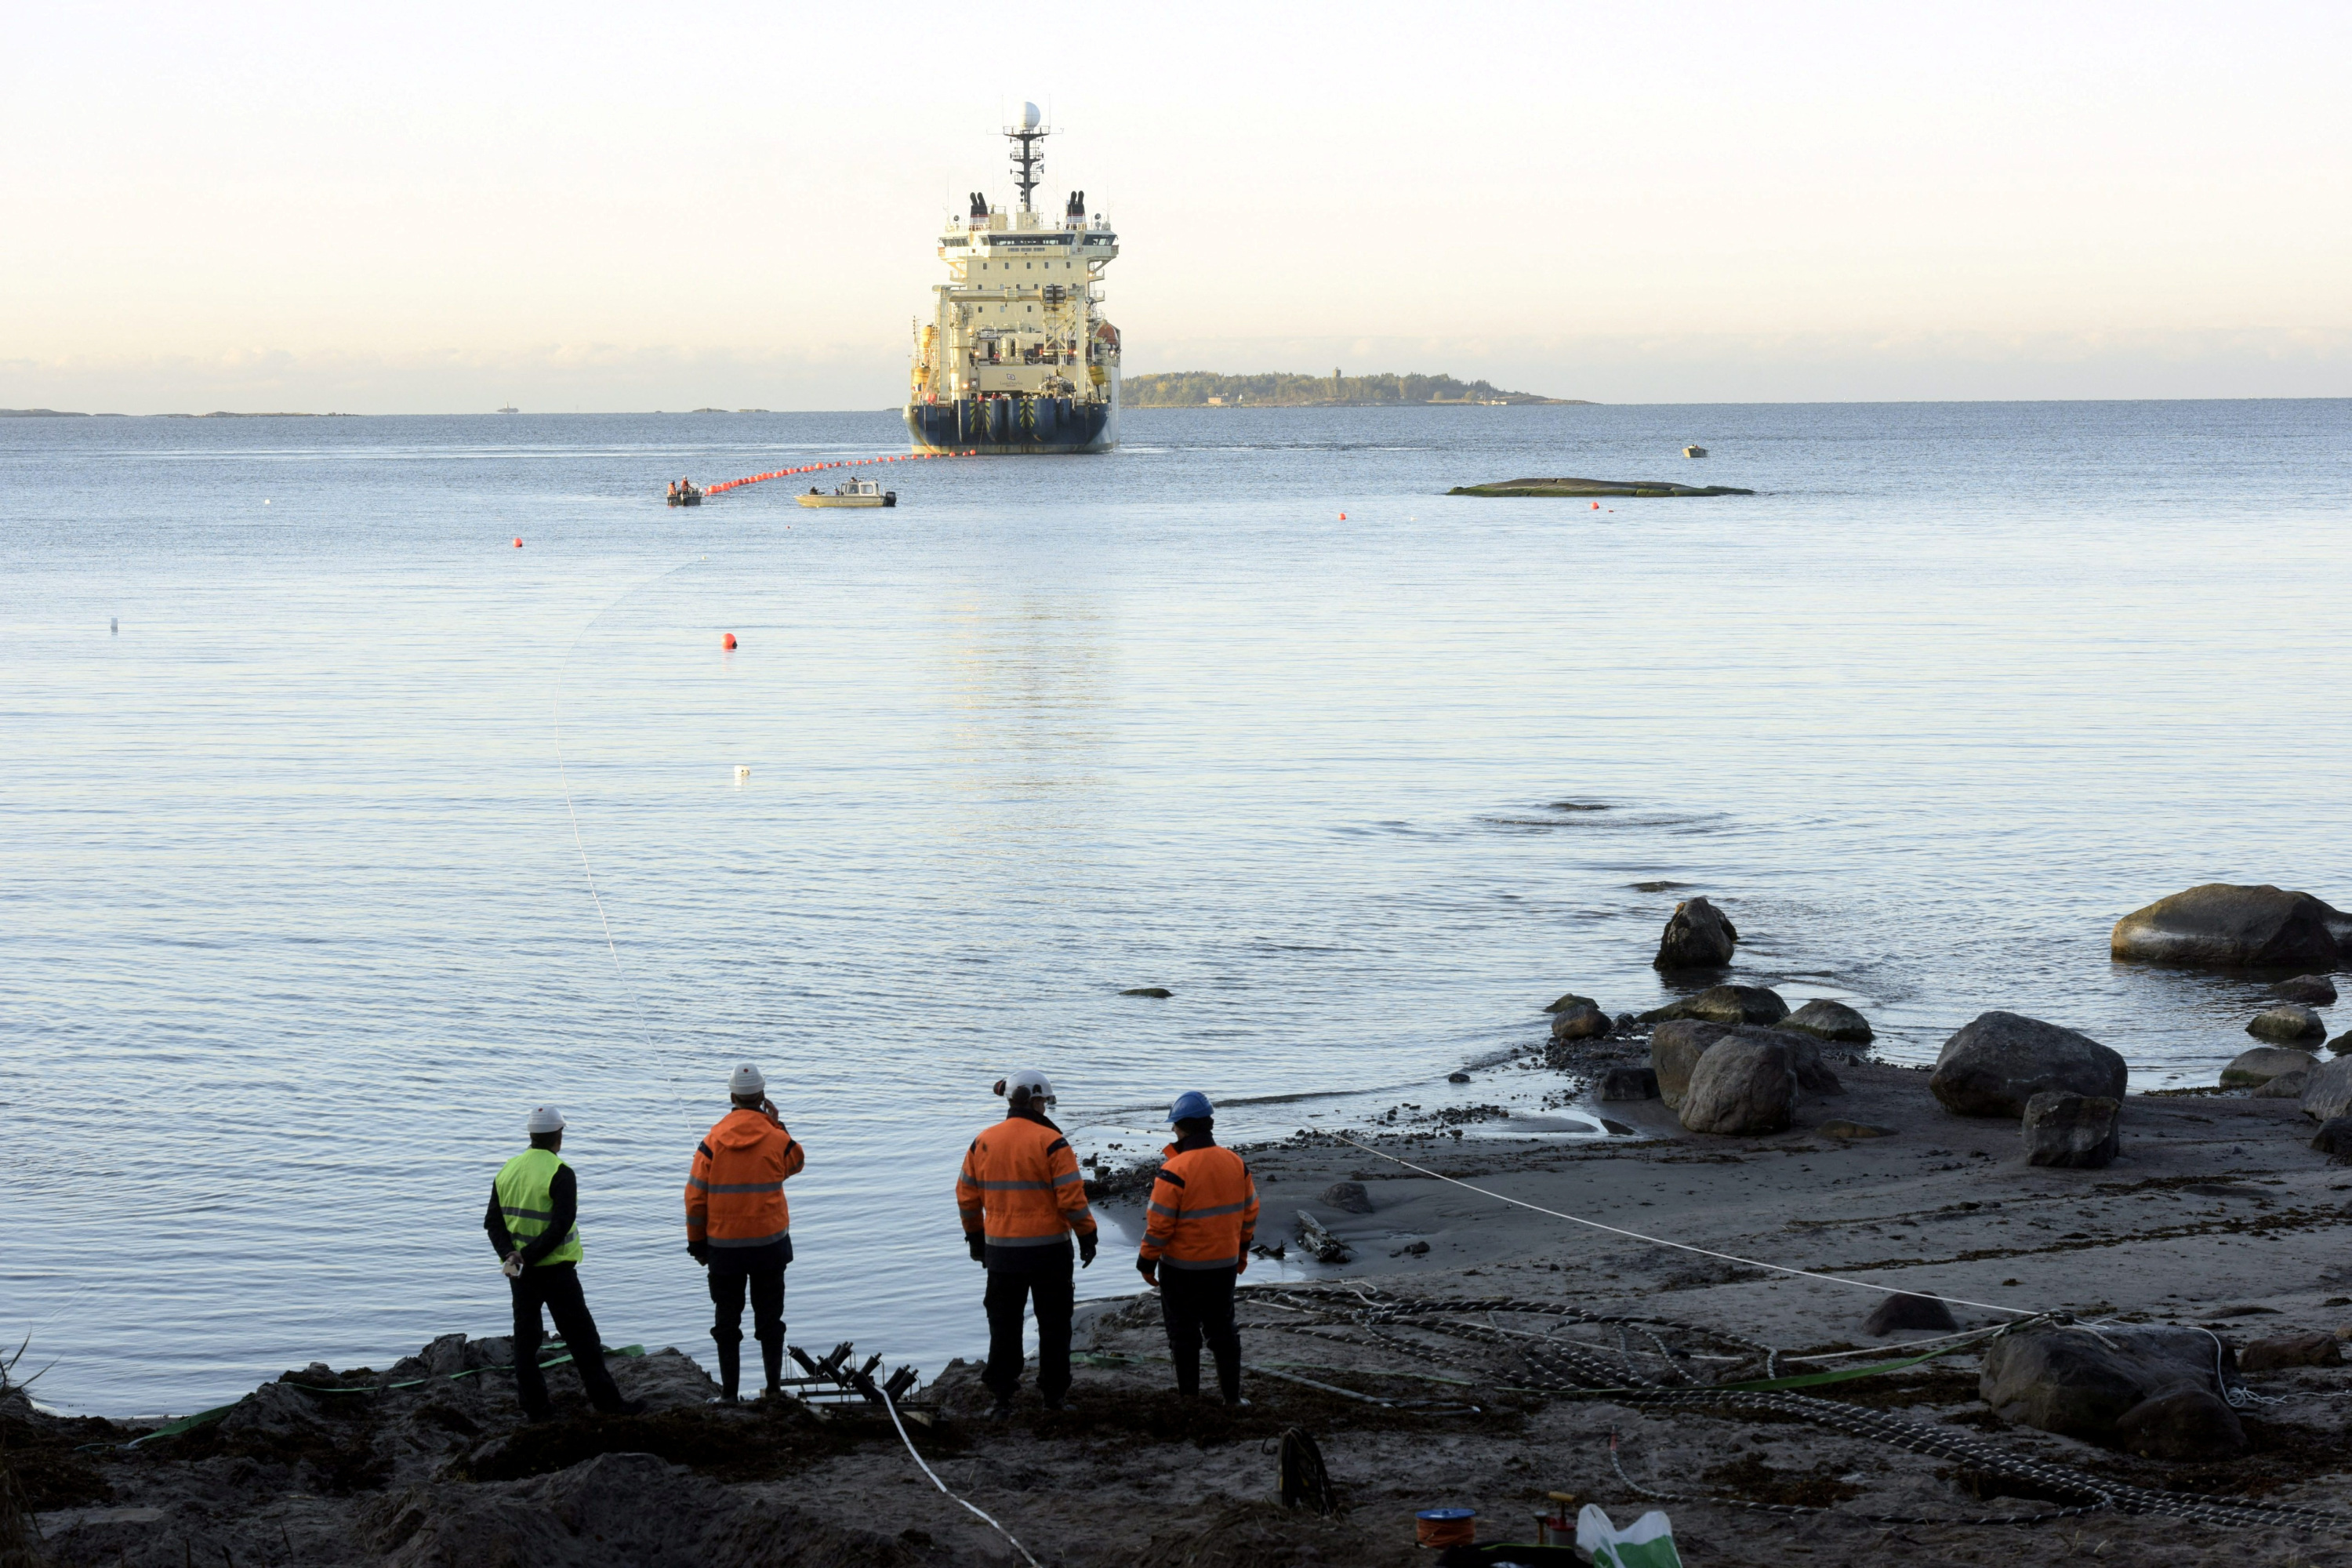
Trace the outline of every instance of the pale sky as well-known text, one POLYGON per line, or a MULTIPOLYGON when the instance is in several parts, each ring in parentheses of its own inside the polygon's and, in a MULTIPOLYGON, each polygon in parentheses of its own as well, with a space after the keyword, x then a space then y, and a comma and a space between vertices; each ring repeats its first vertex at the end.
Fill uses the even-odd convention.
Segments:
POLYGON ((1443 371, 1527 390, 1613 402, 1900 398, 2352 395, 2352 5, 1103 5, 1075 7, 702 5, 663 18, 641 5, 23 5, 10 16, 0 132, 0 405, 149 411, 277 408, 384 412, 654 407, 885 408, 903 399, 909 321, 929 309, 940 220, 973 187, 1010 199, 1000 125, 1034 98, 1055 123, 1041 203, 1082 186, 1121 233, 1107 310, 1124 333, 1128 369, 1443 371))

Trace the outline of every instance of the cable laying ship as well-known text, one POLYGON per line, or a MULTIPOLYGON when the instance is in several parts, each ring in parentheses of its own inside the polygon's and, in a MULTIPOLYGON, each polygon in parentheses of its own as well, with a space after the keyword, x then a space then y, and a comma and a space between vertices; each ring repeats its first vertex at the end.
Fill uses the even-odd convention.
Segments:
POLYGON ((1117 238, 1106 218, 1087 215, 1083 191, 1071 193, 1059 221, 1050 224, 1032 206, 1048 129, 1034 104, 1024 104, 1022 125, 1007 128, 1020 207, 1009 214, 973 192, 966 217, 950 219, 938 248, 951 280, 935 287, 935 319, 916 331, 906 424, 917 449, 1006 454, 1097 452, 1117 445, 1120 395, 1118 332, 1099 312, 1101 271, 1118 254, 1117 238))

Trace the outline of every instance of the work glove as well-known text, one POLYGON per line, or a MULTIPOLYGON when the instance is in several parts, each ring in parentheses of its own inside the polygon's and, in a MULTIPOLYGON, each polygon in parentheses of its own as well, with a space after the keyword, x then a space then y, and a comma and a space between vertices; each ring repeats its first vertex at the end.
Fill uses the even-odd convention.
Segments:
POLYGON ((1098 1246, 1098 1236, 1092 1232, 1079 1234, 1078 1239, 1078 1251, 1081 1268, 1089 1267, 1097 1256, 1098 1246))
POLYGON ((975 1262, 985 1262, 985 1246, 984 1234, 975 1233, 967 1233, 967 1240, 970 1257, 975 1262))
POLYGON ((1159 1283, 1157 1277, 1157 1259, 1139 1258, 1136 1268, 1146 1282, 1156 1289, 1159 1283))
POLYGON ((1245 1273, 1248 1266, 1248 1253, 1245 1247, 1238 1258, 1235 1271, 1237 1278, 1241 1275, 1245 1273))
POLYGON ((707 1240, 689 1240, 687 1245, 687 1249, 693 1259, 699 1265, 708 1266, 709 1259, 709 1247, 707 1240))
POLYGON ((507 1254, 501 1261, 501 1270, 509 1279, 519 1279, 522 1276, 524 1266, 520 1251, 507 1254))

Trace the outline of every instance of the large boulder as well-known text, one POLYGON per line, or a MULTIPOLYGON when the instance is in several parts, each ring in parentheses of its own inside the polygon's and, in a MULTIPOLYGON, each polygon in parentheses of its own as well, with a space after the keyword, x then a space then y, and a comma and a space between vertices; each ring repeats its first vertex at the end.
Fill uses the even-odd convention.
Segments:
POLYGON ((2030 1165, 2063 1168, 2105 1168, 2119 1152, 2119 1102, 2116 1099, 2047 1090, 2029 1098, 2022 1120, 2022 1133, 2030 1165))
POLYGON ((2315 1065, 2284 1074, 2260 1085, 2251 1091, 2250 1098, 2273 1098, 2300 1100, 2315 1068, 2315 1065))
POLYGON ((2352 1112, 2352 1056, 2338 1056, 2315 1068, 2310 1075, 2299 1100, 2300 1109, 2311 1119, 2324 1123, 2352 1112))
POLYGON ((2206 968, 2333 970, 2339 953, 2330 918, 2336 911, 2313 896, 2264 885, 2250 887, 2218 883, 2203 885, 2169 896, 2122 918, 2112 930, 2111 954, 2117 959, 2206 968))
POLYGON ((1702 896, 1680 902, 1664 928, 1654 967, 1661 971, 1719 968, 1730 963, 1738 934, 1729 919, 1702 896))
POLYGON ((1712 1043, 1694 1068, 1678 1113, 1683 1125, 1689 1131, 1727 1135, 1752 1135, 1780 1131, 1789 1126, 1799 1083, 1788 1041, 1764 1030, 1738 1029, 1712 1043))
POLYGON ((1786 1003, 1774 992, 1765 987, 1725 984, 1715 986, 1641 1016, 1637 1021, 1646 1023, 1689 1019, 1728 1025, 1774 1025, 1790 1016, 1786 1003))
POLYGON ((1823 1059, 1819 1041, 1809 1036, 1743 1026, 1732 1032, 1738 1035, 1762 1034, 1781 1043, 1788 1050, 1801 1089, 1816 1094, 1843 1094, 1843 1086, 1823 1059))
POLYGON ((2028 1330, 1997 1338, 1986 1350, 1981 1363, 1979 1394, 2004 1420, 2077 1437, 2124 1441, 2137 1451, 2170 1459, 2233 1454, 2245 1447, 2245 1433, 2227 1404, 2221 1375, 2234 1375, 2234 1361, 2228 1348, 2203 1331, 2163 1325, 2102 1325, 2095 1332, 2082 1326, 2028 1330))
MULTIPOLYGON (((2270 992, 2283 1001, 2312 1006, 2332 1005, 2338 998, 2337 989, 2329 974, 2312 973, 2294 977, 2273 985, 2270 992)), ((2338 937, 2339 956, 2344 949, 2344 940, 2338 937)))
POLYGON ((2273 1046, 2255 1047, 2239 1055, 2221 1069, 2220 1083, 2222 1088, 2242 1088, 2261 1087, 2286 1075, 2311 1070, 2317 1062, 2309 1051, 2273 1046))
POLYGON ((2011 1013, 1997 1011, 1985 1013, 1947 1040, 1930 1079, 1930 1089, 1948 1109, 1963 1115, 2022 1118, 2028 1101, 2035 1093, 2056 1091, 2120 1100, 2126 1090, 2128 1070, 2121 1055, 2076 1031, 2011 1013))
POLYGON ((1842 1003, 1824 998, 1815 998, 1778 1022, 1776 1027, 1810 1034, 1820 1039, 1838 1044, 1866 1045, 1872 1043, 1874 1035, 1867 1020, 1858 1011, 1842 1003))
POLYGON ((1613 1022, 1605 1012, 1594 1005, 1575 1005, 1554 1014, 1550 1029, 1551 1038, 1557 1042, 1604 1037, 1613 1029, 1613 1022))
POLYGON ((1680 1019, 1659 1025, 1653 1034, 1650 1045, 1650 1064, 1655 1075, 1661 1100, 1669 1110, 1679 1110, 1692 1075, 1709 1047, 1731 1031, 1726 1026, 1680 1019))
POLYGON ((2259 1038, 2278 1042, 2325 1039, 2326 1023, 2315 1011, 2307 1005, 2284 1004, 2269 1008, 2255 1016, 2246 1026, 2246 1032, 2259 1038))

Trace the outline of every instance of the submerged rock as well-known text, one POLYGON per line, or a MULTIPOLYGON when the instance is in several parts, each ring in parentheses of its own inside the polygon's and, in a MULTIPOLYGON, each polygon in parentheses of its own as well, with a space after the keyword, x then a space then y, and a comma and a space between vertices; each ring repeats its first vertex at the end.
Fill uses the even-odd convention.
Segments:
POLYGON ((1868 1045, 1875 1038, 1871 1026, 1862 1014, 1845 1004, 1824 998, 1812 999, 1777 1023, 1776 1027, 1810 1034, 1821 1039, 1840 1044, 1868 1045))
POLYGON ((1580 1005, 1559 1011, 1553 1016, 1550 1035, 1554 1042, 1604 1037, 1614 1028, 1613 1019, 1596 1006, 1580 1005))
POLYGON ((1885 1298, 1864 1321, 1861 1331, 1875 1338, 1904 1331, 1957 1331, 1958 1326, 1946 1301, 1939 1298, 1900 1292, 1885 1298))
POLYGON ((1983 1354, 1979 1394, 2004 1420, 2081 1438, 2123 1438, 2137 1451, 2170 1459, 2238 1453, 2245 1445, 2245 1434, 2222 1396, 2220 1374, 2235 1371, 2229 1349, 2205 1331, 2168 1326, 2109 1324, 2095 1333, 2074 1327, 2026 1330, 1994 1340, 1983 1354))
POLYGON ((2246 1026, 2246 1032, 2259 1038, 2280 1042, 2325 1038, 2326 1026, 2317 1013, 2306 1005, 2285 1004, 2270 1008, 2260 1014, 2246 1026))
POLYGON ((1723 1024, 1768 1026, 1777 1024, 1789 1017, 1789 1008, 1778 994, 1766 987, 1726 984, 1715 986, 1639 1016, 1638 1021, 1648 1023, 1689 1019, 1723 1024))
POLYGON ((2186 966, 2235 969, 2334 969, 2339 954, 2330 918, 2337 913, 2310 894, 2286 891, 2271 885, 2206 884, 2168 897, 2124 917, 2113 929, 2110 950, 2114 958, 2186 966))
POLYGON ((1750 1135, 1780 1131, 1790 1126, 1798 1083, 1789 1044, 1768 1030, 1736 1030, 1709 1045, 1692 1072, 1678 1113, 1683 1125, 1689 1131, 1724 1135, 1750 1135))
POLYGON ((1172 997, 1172 993, 1169 988, 1155 985, 1130 988, 1121 991, 1120 995, 1159 999, 1168 999, 1172 997))
POLYGON ((1548 1005, 1543 1010, 1546 1014, 1559 1014, 1579 1007, 1597 1009, 1600 1005, 1594 998, 1571 993, 1563 995, 1548 1005))
MULTIPOLYGON (((2271 986, 2271 994, 2284 1001, 2313 1006, 2332 1005, 2338 998, 2337 989, 2331 978, 2323 973, 2299 975, 2271 986)), ((2339 952, 2344 944, 2338 938, 2339 952)))
POLYGON ((2027 1102, 2021 1126, 2029 1165, 2064 1168, 2105 1168, 2119 1152, 2119 1100, 2053 1090, 2034 1094, 2027 1102))
POLYGON ((1738 935, 1730 920, 1702 896, 1680 902, 1664 928, 1653 967, 1664 972, 1722 967, 1731 962, 1738 935))
POLYGON ((2274 1046, 2256 1047, 2240 1054, 2222 1068, 2219 1080, 2221 1087, 2260 1087, 2286 1075, 2311 1070, 2317 1063, 2310 1051, 2274 1046))
POLYGON ((1654 1032, 1650 1043, 1650 1063, 1658 1083, 1660 1098, 1668 1109, 1679 1110, 1692 1075, 1710 1046, 1731 1031, 1726 1026, 1679 1019, 1660 1025, 1654 1032))
POLYGON ((1985 1013, 1948 1039, 1930 1079, 1930 1089, 1947 1108, 1961 1115, 2022 1117, 2027 1102, 2035 1093, 2056 1091, 2120 1100, 2126 1091, 2128 1069, 2119 1054, 2076 1031, 2011 1013, 1997 1011, 1985 1013))

